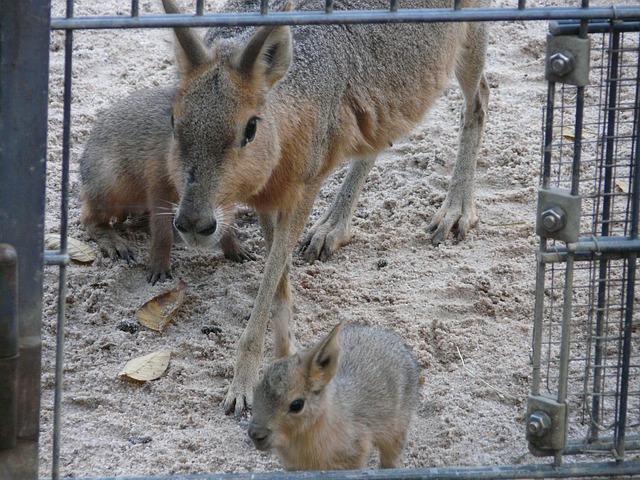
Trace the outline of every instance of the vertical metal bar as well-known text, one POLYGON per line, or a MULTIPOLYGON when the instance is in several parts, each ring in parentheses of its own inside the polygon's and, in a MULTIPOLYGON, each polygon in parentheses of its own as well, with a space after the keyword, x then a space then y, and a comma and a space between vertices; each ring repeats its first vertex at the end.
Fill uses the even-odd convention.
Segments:
MULTIPOLYGON (((532 341, 532 381, 531 394, 535 396, 540 395, 541 371, 542 339, 544 320, 544 309, 546 270, 546 264, 538 258, 537 264, 536 277, 534 315, 534 323, 532 341)), ((550 185, 551 164, 553 137, 553 128, 555 101, 555 82, 548 82, 547 97, 547 101, 544 113, 544 144, 543 151, 542 188, 549 189, 550 185)), ((538 249, 538 255, 546 250, 547 241, 544 237, 540 237, 540 241, 538 249)))
POLYGON ((577 196, 579 195, 580 178, 580 171, 582 147, 583 117, 584 117, 584 87, 577 87, 576 104, 575 125, 574 150, 572 168, 571 194, 577 196))
POLYGON ((16 446, 17 434, 17 380, 18 344, 17 289, 17 253, 13 246, 6 244, 0 244, 0 449, 11 449, 16 446))
MULTIPOLYGON (((540 395, 541 360, 544 305, 545 291, 544 293, 546 269, 545 263, 538 259, 537 265, 536 278, 535 295, 534 318, 532 354, 532 363, 533 365, 531 394, 535 396, 540 395)), ((543 252, 543 247, 541 244, 539 252, 543 252)))
MULTIPOLYGON (((557 399, 558 403, 564 403, 567 399, 567 388, 570 353, 571 325, 573 288, 574 257, 574 253, 568 253, 566 262, 563 307, 559 369, 559 381, 557 399)), ((556 453, 554 460, 554 465, 559 467, 562 463, 562 459, 563 451, 561 450, 556 453)))
POLYGON ((462 0, 454 0, 454 7, 453 7, 455 11, 457 11, 461 10, 462 6, 462 0))
MULTIPOLYGON (((70 146, 72 83, 73 37, 73 30, 65 30, 65 55, 63 123, 61 196, 60 247, 60 254, 65 255, 67 251, 69 176, 70 146)), ((59 266, 59 277, 57 311, 58 315, 57 324, 56 355, 54 401, 53 436, 52 469, 52 480, 58 480, 60 475, 59 469, 61 444, 61 420, 64 350, 64 327, 66 312, 66 280, 67 268, 65 263, 59 266)), ((74 14, 74 0, 67 0, 67 18, 72 18, 74 14)))
POLYGON ((543 183, 542 187, 546 189, 550 188, 551 164, 553 137, 553 129, 555 100, 555 82, 548 82, 546 113, 544 146, 543 167, 543 183))
POLYGON ((196 3, 196 15, 201 16, 204 14, 204 0, 197 0, 196 3))
POLYGON ((620 390, 620 400, 619 417, 616 422, 615 435, 616 449, 617 453, 616 460, 620 462, 624 460, 627 411, 630 377, 631 342, 633 333, 633 323, 634 301, 637 255, 636 253, 632 253, 629 257, 628 262, 628 275, 625 308, 622 359, 620 390))
POLYGON ((390 12, 397 12, 398 10, 398 0, 390 0, 390 12))
POLYGON ((518 0, 518 9, 520 10, 524 10, 526 7, 526 0, 518 0))
MULTIPOLYGON (((606 115, 605 150, 603 172, 601 227, 600 236, 607 237, 610 233, 610 221, 613 186, 613 175, 615 146, 616 116, 619 64, 619 56, 620 34, 611 32, 611 48, 608 67, 609 77, 607 86, 608 92, 605 108, 606 115)), ((591 413, 592 417, 589 434, 592 439, 598 439, 598 426, 600 418, 600 409, 601 401, 600 394, 602 390, 601 385, 604 372, 602 363, 604 346, 605 308, 608 285, 607 280, 609 261, 604 257, 599 264, 594 351, 593 394, 591 413)))
POLYGON ((18 392, 17 417, 18 441, 14 449, 0 451, 0 478, 28 480, 38 478, 38 459, 37 442, 39 431, 42 303, 43 293, 44 233, 46 166, 50 17, 50 0, 2 1, 0 8, 0 146, 0 243, 13 244, 20 260, 18 264, 18 290, 17 313, 19 324, 18 392))
MULTIPOLYGON (((570 352, 571 326, 573 291, 574 253, 569 253, 567 257, 565 276, 561 341, 561 347, 559 369, 559 384, 557 401, 564 404, 567 399, 568 379, 570 352)), ((584 87, 578 87, 576 101, 574 150, 572 166, 571 195, 579 196, 581 155, 582 151, 582 139, 584 108, 584 87)), ((581 21, 580 36, 586 38, 588 31, 588 21, 581 21)), ((554 465, 559 467, 562 463, 563 450, 559 450, 554 457, 554 465)), ((582 0, 582 8, 588 8, 589 0, 582 0)))
POLYGON ((334 4, 333 0, 326 0, 325 5, 325 12, 326 14, 330 14, 333 13, 333 8, 334 4))
MULTIPOLYGON (((572 172, 571 195, 579 195, 580 173, 580 168, 582 148, 582 139, 584 108, 584 87, 577 87, 576 108, 575 122, 574 153, 572 168, 572 172)), ((588 20, 581 20, 580 25, 580 38, 588 38, 588 20)), ((589 0, 582 0, 582 8, 588 8, 589 4, 589 0)))
POLYGON ((269 9, 268 0, 261 0, 260 4, 261 6, 261 14, 264 15, 268 14, 269 9))
MULTIPOLYGON (((625 442, 628 398, 630 378, 631 343, 633 326, 637 254, 633 253, 629 256, 627 269, 628 273, 626 296, 623 344, 620 393, 620 408, 616 429, 616 449, 618 454, 617 461, 623 461, 625 453, 625 442)), ((640 107, 638 103, 640 92, 640 82, 638 81, 640 73, 640 64, 637 65, 634 119, 634 136, 635 140, 634 157, 632 165, 633 170, 632 183, 631 220, 630 237, 634 240, 638 238, 638 234, 640 218, 640 107)))
POLYGON ((132 0, 131 12, 131 16, 134 17, 138 17, 139 15, 139 0, 132 0))

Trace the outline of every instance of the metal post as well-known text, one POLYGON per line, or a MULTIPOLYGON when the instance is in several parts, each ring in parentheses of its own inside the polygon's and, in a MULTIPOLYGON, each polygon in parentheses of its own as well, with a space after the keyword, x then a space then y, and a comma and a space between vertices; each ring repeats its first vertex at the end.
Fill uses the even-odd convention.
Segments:
POLYGON ((17 443, 14 449, 0 451, 0 478, 28 480, 38 477, 38 455, 37 444, 39 428, 42 300, 43 294, 43 246, 46 171, 47 117, 50 17, 50 0, 23 0, 18 2, 5 0, 0 5, 0 242, 15 246, 18 258, 17 313, 19 325, 19 348, 17 397, 17 443))

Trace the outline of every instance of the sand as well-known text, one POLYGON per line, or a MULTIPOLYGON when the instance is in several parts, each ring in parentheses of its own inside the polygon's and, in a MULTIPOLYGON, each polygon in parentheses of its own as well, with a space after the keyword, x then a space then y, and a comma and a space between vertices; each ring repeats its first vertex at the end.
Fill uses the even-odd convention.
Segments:
MULTIPOLYGON (((291 275, 295 304, 295 335, 301 345, 310 345, 340 321, 385 327, 399 334, 415 354, 424 377, 419 410, 410 431, 406 455, 406 467, 439 467, 473 465, 510 465, 539 462, 529 454, 524 436, 524 421, 531 374, 530 354, 533 317, 536 237, 534 227, 541 152, 541 120, 546 91, 544 72, 545 22, 493 24, 486 68, 491 94, 485 137, 478 162, 476 191, 479 223, 461 244, 450 240, 434 249, 425 228, 444 197, 455 158, 461 95, 455 79, 418 128, 383 154, 369 176, 355 214, 352 241, 329 260, 308 265, 296 254, 291 275)), ((250 313, 264 267, 265 250, 255 214, 241 206, 238 218, 238 237, 258 258, 242 265, 227 261, 219 250, 201 251, 177 244, 171 252, 175 282, 150 286, 144 278, 149 236, 145 230, 129 228, 124 235, 135 248, 140 263, 133 265, 101 258, 91 265, 70 264, 68 278, 61 468, 62 476, 102 476, 221 472, 278 471, 281 467, 273 454, 258 452, 248 440, 245 423, 225 415, 220 404, 232 377, 236 344, 250 313), (186 301, 162 335, 142 327, 132 334, 117 327, 124 322, 135 322, 135 311, 146 301, 175 284, 180 277, 187 284, 186 301), (124 381, 118 374, 129 359, 162 349, 173 352, 169 369, 159 380, 140 384, 124 381), (220 333, 202 333, 202 327, 219 327, 220 333)), ((70 235, 94 246, 80 224, 79 173, 78 160, 98 113, 118 99, 138 89, 176 82, 170 30, 80 31, 74 35, 70 235)), ((64 34, 52 33, 46 233, 59 232, 59 218, 64 34)), ((51 463, 57 280, 57 269, 48 267, 45 276, 40 474, 48 477, 51 463)), ((128 2, 115 0, 100 2, 76 1, 76 15, 127 14, 128 2)), ((315 205, 309 226, 328 205, 345 175, 344 166, 329 177, 315 205)), ((160 12, 159 2, 141 1, 141 13, 160 12)), ((55 0, 53 15, 64 15, 63 1, 55 0)), ((272 354, 272 342, 268 336, 265 363, 272 354)), ((565 5, 569 2, 553 1, 528 3, 565 5)), ((499 0, 497 5, 514 6, 516 1, 499 0)))

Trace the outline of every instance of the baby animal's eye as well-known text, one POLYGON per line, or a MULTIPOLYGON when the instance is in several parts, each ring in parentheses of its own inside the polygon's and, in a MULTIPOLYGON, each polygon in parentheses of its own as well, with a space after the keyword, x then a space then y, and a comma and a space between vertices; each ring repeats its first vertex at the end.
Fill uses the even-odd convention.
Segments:
POLYGON ((172 112, 170 119, 171 124, 171 128, 174 129, 174 116, 172 112))
POLYGON ((248 122, 246 126, 245 131, 244 138, 242 142, 242 147, 246 146, 249 143, 254 140, 256 133, 258 120, 258 117, 252 117, 248 122))
POLYGON ((304 404, 304 399, 296 399, 290 404, 289 408, 289 412, 294 413, 298 413, 303 410, 304 404))

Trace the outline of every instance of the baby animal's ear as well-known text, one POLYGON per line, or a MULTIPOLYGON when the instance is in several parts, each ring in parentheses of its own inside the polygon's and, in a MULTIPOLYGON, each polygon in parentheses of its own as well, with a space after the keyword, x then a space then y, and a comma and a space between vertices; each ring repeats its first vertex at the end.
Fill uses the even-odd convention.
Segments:
MULTIPOLYGON (((208 49, 195 30, 188 28, 174 28, 174 32, 177 40, 175 47, 176 57, 181 74, 185 75, 206 63, 210 60, 210 55, 208 49)), ((179 14, 181 12, 173 0, 163 0, 164 9, 167 14, 179 14)))
POLYGON ((342 323, 340 323, 317 345, 310 351, 306 354, 305 363, 305 367, 307 378, 311 381, 312 389, 317 390, 322 389, 329 383, 336 373, 339 364, 340 350, 339 334, 342 328, 342 323))
MULTIPOLYGON (((235 65, 237 71, 244 75, 254 78, 262 76, 270 89, 274 84, 285 76, 291 64, 292 58, 292 41, 290 27, 286 26, 265 26, 258 29, 236 56, 235 65)), ((290 2, 286 2, 281 11, 290 11, 292 7, 290 2)))

